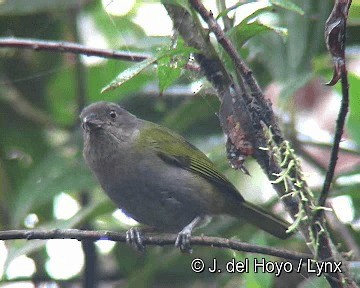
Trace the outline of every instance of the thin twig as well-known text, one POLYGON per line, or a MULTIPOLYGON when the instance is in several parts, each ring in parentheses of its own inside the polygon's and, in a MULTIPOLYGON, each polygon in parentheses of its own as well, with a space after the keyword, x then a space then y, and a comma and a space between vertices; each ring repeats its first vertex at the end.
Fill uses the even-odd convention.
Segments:
MULTIPOLYGON (((11 284, 22 282, 30 282, 37 287, 44 287, 40 285, 46 282, 57 283, 61 287, 73 287, 74 285, 78 285, 75 287, 80 287, 79 284, 82 280, 82 276, 76 276, 65 279, 55 279, 48 275, 36 273, 36 274, 29 277, 24 277, 26 276, 21 277, 6 279, 6 274, 0 281, 1 284, 8 283, 13 283, 11 284)), ((118 281, 127 279, 126 278, 121 271, 115 271, 114 272, 108 273, 104 272, 99 275, 99 281, 104 282, 111 282, 118 281)))
POLYGON ((346 116, 348 112, 349 106, 349 87, 346 67, 344 65, 341 77, 342 93, 342 98, 341 105, 336 123, 336 129, 333 146, 331 153, 329 165, 325 179, 323 187, 318 203, 319 206, 324 206, 327 198, 329 194, 330 187, 333 179, 336 165, 338 158, 339 149, 342 136, 346 119, 346 116))
POLYGON ((8 47, 26 49, 30 49, 38 51, 44 50, 51 51, 55 51, 63 53, 83 54, 89 56, 96 56, 104 58, 109 58, 128 61, 139 62, 147 59, 151 56, 139 53, 133 53, 126 51, 113 50, 96 48, 86 47, 86 46, 74 43, 61 41, 42 41, 37 39, 23 38, 4 37, 0 37, 0 47, 8 47))
POLYGON ((227 52, 233 61, 236 68, 236 72, 239 72, 244 80, 249 85, 251 92, 258 94, 262 95, 261 90, 256 80, 253 76, 253 74, 251 70, 241 58, 235 47, 216 21, 211 11, 208 11, 200 0, 189 0, 193 8, 200 14, 204 21, 208 24, 209 28, 215 35, 219 43, 227 52))
MULTIPOLYGON (((342 100, 341 105, 336 123, 336 127, 333 146, 331 153, 328 171, 325 178, 323 188, 318 203, 319 206, 325 206, 325 204, 334 175, 336 164, 338 159, 339 147, 343 132, 347 113, 349 108, 349 88, 346 65, 345 49, 346 35, 346 26, 348 15, 352 0, 336 0, 334 4, 333 9, 325 23, 324 31, 325 33, 325 42, 333 61, 333 77, 327 85, 331 86, 335 85, 341 78, 342 96, 342 100)), ((323 213, 317 213, 321 215, 323 213)))
MULTIPOLYGON (((37 39, 25 38, 4 37, 0 37, 0 48, 4 48, 11 47, 9 48, 29 49, 37 51, 54 51, 62 53, 67 53, 80 54, 90 56, 95 56, 104 58, 108 58, 126 61, 136 62, 140 62, 145 60, 151 57, 151 55, 140 53, 135 53, 133 52, 116 50, 87 47, 83 45, 69 42, 61 41, 42 41, 37 39)), ((188 62, 185 66, 186 69, 194 71, 199 71, 199 67, 196 65, 188 62)))
MULTIPOLYGON (((225 32, 229 31, 232 27, 232 21, 226 13, 222 18, 224 25, 224 30, 225 32)), ((218 4, 220 12, 221 11, 223 11, 227 9, 226 5, 225 0, 218 0, 218 4)))
MULTIPOLYGON (((85 240, 90 241, 106 240, 126 243, 126 233, 110 232, 105 232, 73 229, 65 230, 56 229, 47 231, 41 230, 12 230, 0 231, 0 240, 8 240, 23 239, 32 240, 37 239, 41 240, 56 239, 75 239, 81 241, 85 240)), ((274 256, 289 260, 312 259, 312 255, 283 249, 257 245, 224 238, 201 236, 193 236, 190 241, 192 246, 205 246, 230 249, 244 252, 261 254, 274 256)), ((151 235, 152 236, 144 234, 143 239, 143 243, 146 245, 152 245, 163 246, 174 245, 177 235, 173 234, 151 235)))

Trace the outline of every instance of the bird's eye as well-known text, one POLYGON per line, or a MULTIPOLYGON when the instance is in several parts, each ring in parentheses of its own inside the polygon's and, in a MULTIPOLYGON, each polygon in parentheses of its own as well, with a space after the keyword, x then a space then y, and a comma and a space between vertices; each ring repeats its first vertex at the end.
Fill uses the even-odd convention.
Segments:
POLYGON ((110 113, 110 117, 112 118, 116 118, 117 115, 115 111, 113 110, 111 110, 110 113))

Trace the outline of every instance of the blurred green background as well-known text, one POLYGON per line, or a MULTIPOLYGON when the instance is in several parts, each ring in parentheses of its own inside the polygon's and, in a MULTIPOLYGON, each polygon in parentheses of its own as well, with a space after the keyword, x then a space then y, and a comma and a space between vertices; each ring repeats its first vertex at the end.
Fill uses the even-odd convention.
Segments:
MULTIPOLYGON (((212 89, 200 73, 183 69, 184 58, 166 59, 157 65, 151 65, 114 90, 103 94, 99 92, 118 75, 137 63, 62 53, 29 50, 1 47, 0 55, 0 230, 21 229, 86 228, 105 230, 126 231, 132 222, 123 216, 101 191, 82 159, 82 138, 78 115, 84 105, 101 100, 118 102, 139 117, 162 124, 181 133, 208 155, 228 178, 237 186, 245 198, 262 205, 280 215, 286 215, 275 193, 255 162, 250 159, 245 162, 251 177, 232 170, 227 163, 223 137, 216 114, 220 105, 212 89), (174 69, 174 62, 183 63, 174 69)), ((228 13, 232 26, 227 32, 253 70, 266 95, 272 102, 286 135, 304 161, 304 171, 315 194, 319 191, 329 156, 331 141, 340 100, 340 85, 330 88, 323 85, 332 76, 332 63, 325 49, 323 26, 332 8, 333 0, 296 0, 291 1, 245 1, 228 13)), ((182 43, 172 35, 171 21, 160 1, 40 0, 0 1, 0 37, 20 37, 81 43, 91 47, 115 49, 152 55, 182 43)), ((232 259, 241 260, 255 256, 206 247, 195 247, 193 255, 185 255, 170 247, 148 247, 146 255, 142 255, 123 243, 115 244, 100 240, 96 246, 99 287, 287 287, 291 286, 312 287, 327 285, 322 278, 307 278, 306 274, 283 274, 280 278, 268 273, 229 274, 193 273, 190 268, 191 259, 201 257, 210 265, 215 256, 221 264, 232 259)), ((338 218, 335 222, 345 228, 358 247, 360 240, 359 232, 360 200, 360 99, 360 0, 353 0, 348 23, 347 50, 351 100, 350 111, 331 199, 338 218)), ((0 288, 20 279, 26 281, 16 284, 47 283, 52 287, 79 287, 84 267, 84 253, 79 242, 70 240, 32 241, 0 241, 0 288)), ((247 224, 220 217, 194 234, 229 237, 258 244, 275 246, 306 252, 306 245, 299 235, 285 241, 279 241, 247 224)), ((234 5, 239 1, 203 1, 216 17, 226 7, 234 5)), ((333 235, 343 251, 353 249, 335 227, 331 225, 333 235)), ((218 49, 220 55, 227 61, 225 55, 218 49)))

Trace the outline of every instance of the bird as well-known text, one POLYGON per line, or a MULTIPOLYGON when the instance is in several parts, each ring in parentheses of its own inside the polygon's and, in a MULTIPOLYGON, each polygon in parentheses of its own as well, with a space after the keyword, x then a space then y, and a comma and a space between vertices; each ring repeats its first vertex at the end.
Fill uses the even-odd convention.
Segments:
MULTIPOLYGON (((290 224, 286 221, 245 200, 235 187, 215 166, 206 155, 180 135, 158 124, 138 118, 117 104, 109 102, 99 101, 84 108, 80 115, 83 131, 84 146, 83 151, 85 162, 96 177, 102 188, 110 198, 124 213, 138 222, 152 228, 156 231, 170 233, 178 233, 175 245, 185 252, 191 250, 190 242, 192 231, 209 217, 225 214, 237 218, 241 218, 276 237, 284 239, 290 235, 287 231, 290 224)), ((141 231, 132 227, 127 233, 127 241, 142 250, 144 248, 141 231)))

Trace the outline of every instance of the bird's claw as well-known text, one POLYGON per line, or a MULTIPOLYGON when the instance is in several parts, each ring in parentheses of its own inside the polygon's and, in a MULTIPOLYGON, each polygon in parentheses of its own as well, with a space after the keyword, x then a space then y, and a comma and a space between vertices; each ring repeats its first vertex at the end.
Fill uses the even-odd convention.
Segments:
POLYGON ((141 231, 134 227, 131 227, 126 233, 126 242, 136 249, 137 250, 141 252, 144 252, 145 250, 145 246, 143 242, 143 235, 141 231))
POLYGON ((190 243, 191 235, 192 231, 194 228, 199 222, 204 217, 197 216, 185 227, 182 230, 178 235, 176 240, 175 243, 175 247, 176 247, 180 248, 181 252, 185 253, 189 253, 191 254, 193 250, 192 249, 190 243))
POLYGON ((191 232, 192 231, 184 231, 184 230, 179 233, 175 242, 175 247, 176 247, 180 248, 181 252, 186 253, 190 253, 190 255, 193 251, 190 244, 191 232))

